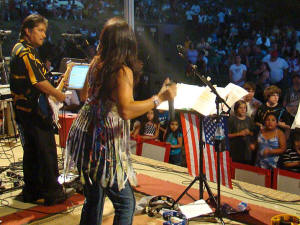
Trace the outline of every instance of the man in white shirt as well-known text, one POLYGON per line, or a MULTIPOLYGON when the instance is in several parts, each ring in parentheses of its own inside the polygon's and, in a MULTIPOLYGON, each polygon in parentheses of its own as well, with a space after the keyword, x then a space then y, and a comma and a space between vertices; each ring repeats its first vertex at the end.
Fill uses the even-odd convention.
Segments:
POLYGON ((241 64, 241 57, 238 55, 236 55, 235 60, 235 64, 232 64, 229 69, 229 78, 230 82, 231 82, 237 85, 242 86, 244 85, 246 78, 247 67, 243 64, 241 64))
POLYGON ((270 55, 270 59, 265 60, 265 62, 267 62, 271 70, 270 73, 270 83, 273 84, 277 85, 278 87, 282 88, 282 84, 281 84, 285 75, 286 75, 288 67, 288 63, 282 58, 278 57, 278 52, 276 51, 272 51, 270 55))

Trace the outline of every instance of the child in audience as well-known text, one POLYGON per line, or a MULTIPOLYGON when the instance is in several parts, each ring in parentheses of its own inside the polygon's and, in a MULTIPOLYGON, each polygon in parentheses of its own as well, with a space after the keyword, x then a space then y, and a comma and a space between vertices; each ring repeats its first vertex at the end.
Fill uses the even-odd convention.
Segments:
POLYGON ((292 75, 292 85, 291 87, 287 89, 283 102, 283 106, 285 106, 287 111, 288 111, 291 116, 291 120, 294 121, 294 119, 297 113, 299 105, 300 99, 300 73, 298 74, 297 75, 296 73, 292 75))
POLYGON ((246 82, 243 87, 244 89, 248 91, 249 94, 244 97, 243 99, 246 103, 247 107, 247 116, 248 116, 253 119, 255 115, 257 110, 261 105, 262 103, 254 97, 256 91, 256 87, 254 83, 252 82, 246 82))
POLYGON ((284 169, 294 172, 300 173, 300 133, 299 131, 295 131, 292 137, 292 147, 287 149, 282 156, 281 161, 282 165, 281 168, 284 169))
POLYGON ((171 144, 171 148, 169 160, 169 163, 181 166, 182 162, 182 155, 181 150, 183 142, 182 132, 180 131, 179 127, 179 123, 176 119, 172 119, 174 120, 171 120, 164 136, 165 143, 166 142, 167 142, 171 144))
POLYGON ((158 117, 160 125, 159 138, 160 141, 163 141, 164 135, 169 122, 169 113, 168 111, 158 110, 158 117))
POLYGON ((132 127, 130 133, 131 137, 136 138, 138 134, 139 131, 136 130, 140 129, 141 123, 138 119, 136 120, 131 120, 131 125, 132 127))
POLYGON ((245 100, 240 100, 235 103, 234 108, 234 115, 230 116, 228 124, 229 131, 228 138, 229 136, 230 150, 231 156, 233 161, 242 163, 251 164, 252 162, 252 152, 249 147, 252 141, 254 132, 254 127, 255 129, 254 123, 251 118, 247 114, 247 106, 245 100))
POLYGON ((280 129, 285 132, 287 139, 289 136, 290 127, 291 123, 291 119, 289 114, 283 106, 278 103, 281 92, 281 89, 274 85, 267 87, 264 91, 264 96, 266 100, 267 100, 265 104, 261 105, 258 109, 256 114, 254 120, 257 123, 255 124, 261 128, 259 129, 263 129, 263 124, 266 114, 273 112, 278 122, 277 124, 280 129))
POLYGON ((264 62, 261 62, 261 64, 259 68, 255 71, 254 70, 254 74, 258 76, 257 79, 256 83, 257 87, 257 91, 256 96, 259 100, 263 101, 263 92, 266 87, 270 86, 270 71, 271 71, 268 63, 264 62))
POLYGON ((158 113, 156 109, 151 109, 153 110, 148 111, 143 117, 142 121, 139 127, 137 127, 132 135, 133 137, 137 137, 138 133, 142 139, 158 139, 160 126, 158 118, 158 113))
POLYGON ((277 168, 278 164, 279 156, 285 152, 286 148, 286 138, 284 134, 281 130, 277 128, 278 122, 277 115, 273 112, 266 114, 264 121, 264 128, 260 130, 257 141, 258 147, 257 155, 256 160, 256 166, 266 169, 277 168))

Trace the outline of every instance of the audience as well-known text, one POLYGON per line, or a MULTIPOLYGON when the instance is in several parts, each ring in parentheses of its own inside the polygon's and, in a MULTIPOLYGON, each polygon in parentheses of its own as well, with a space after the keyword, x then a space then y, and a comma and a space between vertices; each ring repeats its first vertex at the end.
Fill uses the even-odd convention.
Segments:
POLYGON ((163 141, 164 137, 163 137, 166 131, 169 121, 169 111, 158 110, 158 117, 160 125, 159 138, 159 140, 163 141))
POLYGON ((229 71, 229 78, 230 82, 231 82, 237 85, 242 86, 243 86, 246 80, 246 76, 247 68, 244 64, 241 64, 241 57, 238 55, 236 55, 235 58, 235 63, 230 66, 229 71))
POLYGON ((300 133, 299 131, 295 131, 295 132, 293 135, 292 147, 288 148, 287 149, 284 153, 281 158, 282 169, 285 169, 294 172, 300 173, 300 133))
MULTIPOLYGON (((277 128, 278 122, 277 115, 272 112, 267 113, 264 119, 264 127, 260 131, 258 135, 257 142, 257 152, 256 161, 255 165, 262 168, 267 169, 277 168, 278 166, 279 156, 286 151, 286 138, 284 134, 281 130, 277 128)), ((252 147, 253 151, 255 149, 252 147)))
POLYGON ((287 75, 288 64, 287 63, 283 58, 279 57, 278 56, 278 52, 276 51, 272 51, 270 55, 270 59, 267 59, 263 62, 267 62, 270 68, 270 84, 272 84, 277 86, 280 88, 284 88, 284 84, 283 83, 284 79, 287 75))
POLYGON ((171 144, 171 149, 169 159, 169 163, 181 166, 182 164, 182 154, 181 149, 183 145, 183 140, 182 133, 180 129, 179 122, 177 119, 172 119, 174 120, 170 120, 169 124, 166 130, 166 132, 164 136, 164 141, 171 144))
POLYGON ((284 95, 283 105, 292 117, 292 119, 293 121, 295 117, 298 110, 299 103, 300 99, 300 74, 294 73, 292 77, 292 85, 286 92, 285 97, 284 95))
POLYGON ((256 93, 256 85, 252 82, 246 82, 243 87, 244 89, 248 91, 248 95, 244 96, 243 100, 246 102, 247 110, 246 115, 253 119, 254 119, 255 113, 256 115, 257 110, 261 105, 262 103, 254 97, 256 93))
POLYGON ((255 74, 257 78, 256 85, 256 94, 257 98, 261 101, 263 101, 263 93, 264 89, 270 86, 270 71, 271 71, 268 63, 264 62, 261 62, 260 67, 253 73, 255 74))
POLYGON ((138 135, 143 139, 151 139, 153 140, 158 139, 159 135, 160 124, 158 118, 158 113, 156 109, 153 109, 149 111, 144 115, 140 124, 132 135, 135 137, 138 135))
POLYGON ((290 129, 291 121, 289 114, 283 106, 278 103, 281 92, 281 91, 277 86, 273 85, 271 85, 264 90, 264 96, 267 102, 259 107, 255 116, 254 120, 261 130, 264 129, 264 123, 266 115, 271 112, 275 115, 277 120, 277 124, 280 129, 285 132, 287 138, 288 138, 290 129))
POLYGON ((249 145, 253 142, 254 128, 254 124, 251 118, 247 114, 247 106, 245 101, 240 100, 235 103, 234 108, 234 115, 230 116, 228 124, 228 134, 230 146, 230 153, 232 161, 241 163, 252 164, 252 152, 249 145))

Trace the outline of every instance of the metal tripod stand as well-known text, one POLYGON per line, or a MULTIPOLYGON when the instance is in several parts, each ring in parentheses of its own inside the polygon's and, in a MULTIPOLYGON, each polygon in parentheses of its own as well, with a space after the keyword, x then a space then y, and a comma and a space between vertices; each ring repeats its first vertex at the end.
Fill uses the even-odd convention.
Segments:
MULTIPOLYGON (((203 151, 202 128, 202 115, 200 115, 200 125, 199 129, 200 133, 199 144, 200 153, 199 162, 199 176, 196 176, 194 179, 174 203, 173 206, 178 203, 180 199, 184 196, 193 185, 197 181, 199 181, 199 195, 200 199, 203 199, 204 185, 208 193, 209 198, 216 207, 215 211, 214 216, 218 218, 222 224, 225 224, 222 217, 221 205, 220 200, 221 196, 220 189, 221 189, 220 184, 221 183, 220 178, 220 153, 222 150, 222 142, 225 137, 219 137, 216 133, 215 138, 215 150, 217 153, 217 199, 213 194, 208 184, 205 176, 203 172, 203 151)), ((220 107, 219 107, 222 102, 230 111, 230 108, 224 99, 222 99, 214 87, 209 80, 197 72, 197 66, 190 63, 185 59, 184 54, 184 50, 183 46, 179 45, 177 47, 178 53, 189 65, 192 70, 193 75, 199 78, 203 84, 209 87, 211 91, 216 95, 216 108, 217 112, 216 119, 217 125, 218 127, 221 119, 220 107)))
POLYGON ((7 84, 8 82, 8 75, 5 68, 5 59, 3 55, 2 46, 3 42, 7 36, 11 34, 11 31, 0 30, 0 65, 1 77, 1 81, 0 83, 3 84, 7 84))
POLYGON ((180 200, 198 180, 199 182, 199 199, 203 199, 204 191, 204 187, 206 188, 209 198, 208 198, 216 208, 214 215, 214 216, 218 218, 222 224, 225 224, 222 217, 221 207, 220 200, 221 195, 220 192, 220 153, 219 149, 221 148, 221 143, 220 141, 216 141, 215 148, 217 152, 217 199, 214 195, 209 186, 205 175, 203 171, 203 146, 204 144, 202 138, 202 125, 203 127, 202 121, 203 117, 204 116, 200 115, 200 125, 199 129, 200 133, 199 146, 200 151, 199 164, 199 175, 194 178, 194 179, 182 193, 175 201, 173 204, 174 207, 180 200))

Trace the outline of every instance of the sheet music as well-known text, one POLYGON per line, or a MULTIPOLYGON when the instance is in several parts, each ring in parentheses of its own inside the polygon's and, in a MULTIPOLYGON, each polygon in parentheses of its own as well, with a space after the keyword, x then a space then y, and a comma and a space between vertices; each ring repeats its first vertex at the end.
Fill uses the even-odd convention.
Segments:
POLYGON ((194 202, 186 205, 180 206, 179 207, 181 211, 187 218, 188 219, 196 217, 202 215, 208 214, 213 212, 209 205, 204 201, 206 200, 201 199, 199 200, 194 202))
POLYGON ((291 129, 300 128, 300 112, 299 111, 300 105, 299 103, 297 113, 294 120, 292 125, 291 128, 291 129))
MULTIPOLYGON (((205 116, 216 114, 216 108, 215 101, 216 97, 214 93, 212 93, 209 87, 202 87, 194 85, 190 85, 181 83, 177 83, 177 95, 174 100, 174 108, 178 110, 194 110, 205 116)), ((226 100, 227 104, 231 107, 233 106, 235 102, 242 98, 244 96, 248 94, 246 90, 234 84, 230 83, 224 88, 222 87, 216 87, 217 92, 222 98, 226 100)), ((157 108, 163 110, 169 110, 168 103, 169 102, 165 101, 157 108)), ((228 111, 227 107, 222 110, 228 111)))
POLYGON ((203 115, 209 115, 213 114, 216 107, 215 106, 215 101, 216 97, 210 90, 207 86, 201 94, 197 99, 192 108, 203 115))
MULTIPOLYGON (((181 83, 178 83, 177 86, 177 95, 175 99, 174 100, 174 108, 177 109, 192 109, 199 96, 200 96, 205 89, 205 87, 201 87, 194 85, 189 85, 181 83), (187 95, 188 93, 188 97, 187 95)), ((168 104, 168 102, 163 102, 161 105, 167 110, 169 109, 168 104)))
POLYGON ((232 107, 236 101, 240 100, 243 97, 249 93, 243 88, 232 83, 229 83, 225 88, 228 92, 227 99, 226 101, 229 106, 232 107))

